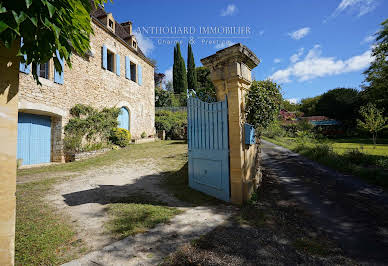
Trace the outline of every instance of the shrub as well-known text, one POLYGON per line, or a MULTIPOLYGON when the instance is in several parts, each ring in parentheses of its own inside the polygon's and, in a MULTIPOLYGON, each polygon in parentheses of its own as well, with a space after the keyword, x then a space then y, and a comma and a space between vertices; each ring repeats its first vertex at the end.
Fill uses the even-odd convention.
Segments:
POLYGON ((166 137, 173 139, 185 139, 186 137, 187 119, 187 112, 180 112, 162 111, 158 111, 155 115, 155 126, 157 130, 165 130, 166 134, 166 137))
POLYGON ((146 138, 147 136, 146 132, 142 132, 141 137, 142 138, 146 138))
POLYGON ((278 121, 274 121, 273 123, 268 126, 264 131, 263 129, 263 135, 270 138, 279 137, 283 137, 287 134, 286 133, 285 129, 281 126, 280 126, 278 121))
POLYGON ((297 130, 304 131, 312 131, 314 127, 313 124, 312 124, 307 120, 301 119, 303 120, 301 120, 296 124, 297 130))
POLYGON ((258 134, 261 135, 263 130, 269 126, 277 117, 279 112, 282 98, 280 91, 280 86, 270 80, 266 80, 264 81, 253 81, 251 87, 250 87, 246 96, 246 106, 245 110, 247 117, 247 122, 253 125, 256 129, 258 134))
POLYGON ((70 134, 66 133, 64 139, 64 147, 67 152, 79 152, 83 150, 82 147, 82 134, 80 133, 76 133, 70 134))
POLYGON ((327 144, 319 144, 312 148, 311 151, 311 156, 315 159, 321 159, 335 156, 336 155, 333 150, 332 146, 327 144))
POLYGON ((77 104, 69 110, 72 117, 65 126, 65 137, 64 142, 66 151, 71 152, 79 152, 92 149, 98 149, 98 147, 107 146, 109 142, 110 135, 113 128, 117 127, 118 123, 117 118, 121 109, 115 108, 105 108, 100 111, 90 106, 81 104, 77 104))
POLYGON ((131 140, 131 135, 129 131, 125 129, 121 128, 113 128, 111 132, 111 136, 110 139, 112 142, 112 143, 117 145, 121 147, 124 147, 129 145, 131 140))
POLYGON ((373 164, 375 163, 371 156, 369 156, 358 149, 351 149, 351 150, 345 153, 344 156, 347 160, 353 164, 358 165, 368 165, 373 164))

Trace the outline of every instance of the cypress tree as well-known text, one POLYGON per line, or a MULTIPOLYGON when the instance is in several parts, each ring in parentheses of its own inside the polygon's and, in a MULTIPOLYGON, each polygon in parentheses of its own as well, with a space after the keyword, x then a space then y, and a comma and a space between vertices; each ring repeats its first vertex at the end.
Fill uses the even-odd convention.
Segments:
POLYGON ((176 93, 175 90, 176 89, 178 88, 177 77, 177 68, 179 64, 177 62, 177 50, 175 46, 174 49, 174 53, 173 70, 173 85, 174 93, 176 93))
POLYGON ((187 74, 188 90, 194 90, 194 92, 197 88, 197 77, 195 67, 195 63, 191 45, 189 42, 188 47, 187 68, 187 74))
POLYGON ((185 63, 183 58, 181 55, 180 46, 178 42, 175 49, 174 48, 174 52, 175 58, 174 56, 173 75, 173 83, 174 93, 177 94, 184 92, 186 93, 187 89, 187 77, 185 63))

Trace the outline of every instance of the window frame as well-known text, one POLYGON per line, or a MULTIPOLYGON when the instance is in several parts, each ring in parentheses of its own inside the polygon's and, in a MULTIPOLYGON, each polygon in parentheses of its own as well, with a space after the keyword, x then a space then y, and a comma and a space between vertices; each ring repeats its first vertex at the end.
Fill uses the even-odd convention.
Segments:
POLYGON ((116 54, 110 50, 108 48, 107 50, 107 59, 106 57, 107 62, 107 66, 106 70, 107 70, 111 72, 116 73, 116 54))
POLYGON ((136 83, 137 83, 137 64, 135 64, 135 63, 131 61, 130 64, 130 80, 136 83))

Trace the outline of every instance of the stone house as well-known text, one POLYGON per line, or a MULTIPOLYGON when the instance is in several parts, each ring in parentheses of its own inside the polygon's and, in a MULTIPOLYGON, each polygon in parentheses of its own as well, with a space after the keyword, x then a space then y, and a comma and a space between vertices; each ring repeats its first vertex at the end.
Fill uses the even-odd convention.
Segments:
POLYGON ((119 23, 114 19, 111 13, 106 13, 104 9, 98 8, 91 11, 92 25, 95 34, 91 36, 91 48, 87 56, 83 57, 76 54, 72 54, 72 69, 63 62, 64 72, 60 74, 55 71, 53 60, 41 65, 20 65, 19 83, 18 148, 18 158, 23 159, 23 165, 51 162, 64 162, 63 140, 64 136, 64 128, 70 116, 69 111, 76 103, 87 104, 97 108, 110 107, 119 107, 122 111, 118 119, 120 127, 128 129, 136 140, 144 132, 148 135, 155 135, 154 118, 154 65, 142 52, 132 32, 132 22, 119 23), (42 84, 40 87, 33 78, 31 71, 33 67, 37 68, 39 79, 42 84))

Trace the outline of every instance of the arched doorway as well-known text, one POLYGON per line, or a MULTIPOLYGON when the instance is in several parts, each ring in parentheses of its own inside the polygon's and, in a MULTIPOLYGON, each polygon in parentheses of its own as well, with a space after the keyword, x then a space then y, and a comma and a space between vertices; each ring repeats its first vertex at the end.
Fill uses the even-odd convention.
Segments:
POLYGON ((128 130, 129 130, 129 112, 127 108, 123 107, 120 108, 120 113, 118 117, 118 127, 121 128, 128 130))

